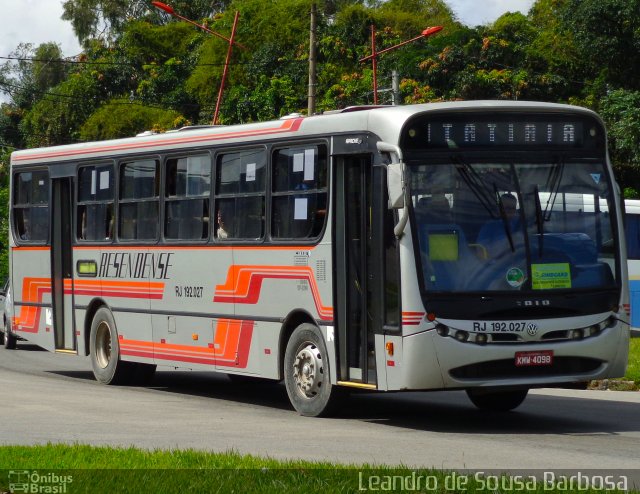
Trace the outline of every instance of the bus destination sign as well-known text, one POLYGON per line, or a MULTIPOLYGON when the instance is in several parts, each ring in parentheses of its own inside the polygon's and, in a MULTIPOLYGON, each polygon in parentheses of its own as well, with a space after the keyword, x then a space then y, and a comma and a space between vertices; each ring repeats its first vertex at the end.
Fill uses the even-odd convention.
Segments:
POLYGON ((405 148, 410 150, 504 147, 534 148, 538 147, 565 148, 589 148, 600 147, 604 140, 604 133, 595 121, 572 117, 565 118, 547 117, 536 115, 520 119, 512 117, 501 116, 491 119, 472 116, 464 117, 453 115, 447 118, 431 118, 423 117, 415 120, 404 129, 403 144, 405 148))
MULTIPOLYGON (((538 145, 575 147, 583 144, 583 128, 581 122, 529 122, 525 121, 515 122, 468 121, 464 122, 433 121, 426 124, 426 128, 421 133, 427 147, 445 147, 450 148, 479 146, 538 145)), ((408 133, 409 137, 417 137, 417 129, 409 129, 408 133)))

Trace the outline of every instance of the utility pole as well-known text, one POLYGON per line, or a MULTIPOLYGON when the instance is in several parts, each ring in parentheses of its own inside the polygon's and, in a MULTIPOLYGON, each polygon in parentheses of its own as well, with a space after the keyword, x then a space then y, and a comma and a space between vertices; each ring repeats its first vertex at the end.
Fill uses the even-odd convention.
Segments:
POLYGON ((399 105, 400 103, 399 79, 399 75, 397 71, 393 69, 392 74, 392 104, 395 105, 399 105))
POLYGON ((316 111, 316 34, 317 22, 316 18, 317 14, 316 2, 312 2, 311 6, 310 23, 310 35, 309 58, 309 73, 308 96, 308 116, 314 115, 316 111))
POLYGON ((212 122, 213 126, 217 124, 227 76, 233 47, 235 45, 243 49, 247 48, 234 40, 240 12, 236 11, 230 39, 224 36, 211 30, 207 27, 183 16, 179 14, 169 5, 155 0, 150 3, 155 7, 171 15, 195 26, 204 31, 228 42, 228 48, 224 67, 216 104, 214 115, 212 122))
POLYGON ((376 33, 375 26, 371 24, 371 55, 365 57, 360 59, 359 62, 362 62, 372 60, 373 84, 373 89, 374 105, 378 105, 377 69, 377 60, 378 56, 424 38, 428 37, 442 30, 442 26, 427 27, 420 35, 416 37, 393 46, 379 51, 376 50, 376 33))

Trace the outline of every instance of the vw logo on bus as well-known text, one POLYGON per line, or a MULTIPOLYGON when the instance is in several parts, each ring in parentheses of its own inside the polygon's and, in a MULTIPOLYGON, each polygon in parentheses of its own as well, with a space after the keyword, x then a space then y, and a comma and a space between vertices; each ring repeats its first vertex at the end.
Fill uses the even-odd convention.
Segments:
POLYGON ((527 326, 527 333, 531 336, 535 336, 538 330, 538 328, 537 324, 533 323, 529 323, 527 326))

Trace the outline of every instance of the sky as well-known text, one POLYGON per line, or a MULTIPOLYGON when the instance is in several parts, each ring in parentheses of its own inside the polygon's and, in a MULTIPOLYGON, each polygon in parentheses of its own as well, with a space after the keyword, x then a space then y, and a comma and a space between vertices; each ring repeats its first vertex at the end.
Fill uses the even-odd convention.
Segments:
POLYGON ((499 17, 506 12, 512 12, 519 11, 526 14, 533 4, 535 0, 444 0, 455 13, 459 21, 470 26, 482 25, 493 22, 499 17))
MULTIPOLYGON (((65 57, 79 54, 81 50, 69 22, 61 20, 62 10, 62 0, 0 0, 0 57, 6 57, 10 55, 20 43, 31 43, 36 46, 44 42, 52 41, 59 44, 65 57)), ((474 26, 492 22, 505 12, 510 11, 520 11, 526 14, 535 0, 445 0, 453 10, 459 20, 467 25, 474 26)), ((4 59, 0 58, 0 64, 5 63, 4 59)), ((0 102, 4 99, 0 91, 0 102)))

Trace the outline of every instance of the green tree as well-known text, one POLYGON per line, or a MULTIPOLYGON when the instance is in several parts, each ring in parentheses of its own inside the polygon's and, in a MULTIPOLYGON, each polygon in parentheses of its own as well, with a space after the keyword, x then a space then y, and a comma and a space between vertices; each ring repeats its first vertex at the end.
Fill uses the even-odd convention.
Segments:
MULTIPOLYGON (((128 22, 133 19, 149 18, 157 20, 167 15, 153 8, 148 0, 64 0, 63 5, 63 12, 62 19, 70 21, 80 43, 86 46, 91 39, 100 38, 110 42, 117 39, 128 22)), ((196 20, 214 15, 223 11, 228 6, 229 0, 175 0, 167 3, 173 7, 176 12, 188 18, 196 20)))
POLYGON ((8 176, 10 155, 9 151, 0 149, 0 282, 9 276, 9 271, 8 254, 9 250, 8 239, 9 217, 9 197, 8 176))
POLYGON ((150 107, 120 99, 114 99, 101 107, 87 119, 81 128, 79 133, 82 140, 101 140, 135 136, 136 134, 146 131, 156 131, 160 132, 182 126, 185 120, 177 111, 150 107))
MULTIPOLYGON (((249 49, 245 50, 234 48, 232 65, 229 72, 228 87, 243 85, 247 87, 255 87, 260 84, 261 76, 279 77, 286 73, 289 79, 296 85, 300 100, 299 109, 306 105, 306 96, 309 14, 310 0, 274 0, 270 2, 259 0, 236 0, 230 4, 224 15, 218 17, 211 27, 214 31, 226 35, 230 34, 235 10, 241 13, 237 31, 237 40, 249 49)), ((186 82, 186 89, 202 106, 215 104, 222 76, 227 49, 227 41, 209 35, 201 45, 199 53, 199 62, 186 82)))
POLYGON ((36 104, 25 112, 20 123, 20 131, 27 147, 33 147, 48 146, 76 142, 79 138, 78 131, 87 118, 92 114, 101 101, 101 85, 104 80, 103 73, 93 70, 84 70, 72 74, 63 82, 42 95, 36 104))
POLYGON ((22 121, 31 109, 46 96, 49 90, 63 81, 69 75, 61 58, 60 48, 55 43, 44 43, 35 48, 30 44, 20 44, 10 56, 14 58, 5 62, 0 68, 0 88, 6 88, 12 99, 7 103, 2 104, 0 116, 0 141, 3 145, 18 148, 23 147, 28 144, 21 129, 22 121))
POLYGON ((619 177, 624 185, 640 191, 640 91, 633 91, 620 89, 607 94, 602 100, 600 106, 600 113, 605 121, 607 127, 610 149, 610 155, 619 177))
POLYGON ((157 104, 179 111, 191 120, 197 120, 200 107, 196 99, 186 91, 184 82, 189 77, 197 62, 197 50, 205 36, 186 23, 174 22, 159 26, 143 21, 133 21, 126 26, 119 43, 119 49, 122 53, 122 57, 135 68, 135 75, 131 90, 135 100, 147 104, 157 104))
POLYGON ((614 87, 633 89, 640 89, 640 49, 640 0, 567 0, 562 10, 562 22, 571 33, 580 57, 585 62, 587 75, 594 74, 599 75, 614 87))
POLYGON ((37 47, 34 53, 34 60, 32 68, 35 86, 38 91, 44 92, 62 82, 67 75, 66 66, 63 62, 60 46, 54 43, 43 43, 37 47))

